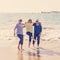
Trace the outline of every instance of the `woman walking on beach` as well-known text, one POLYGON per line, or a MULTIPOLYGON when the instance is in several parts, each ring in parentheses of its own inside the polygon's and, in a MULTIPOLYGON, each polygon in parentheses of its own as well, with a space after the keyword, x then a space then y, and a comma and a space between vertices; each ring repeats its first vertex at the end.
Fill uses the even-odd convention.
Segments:
POLYGON ((41 24, 37 19, 36 22, 33 24, 34 28, 34 35, 33 46, 34 46, 36 39, 37 37, 37 46, 39 47, 40 42, 40 38, 42 30, 42 28, 41 24))
POLYGON ((28 22, 25 23, 26 31, 26 33, 29 37, 29 42, 28 46, 30 47, 31 41, 33 30, 33 24, 31 19, 29 19, 28 22))
POLYGON ((15 37, 15 32, 17 29, 17 36, 20 40, 19 41, 18 48, 19 50, 22 49, 23 45, 23 28, 22 19, 20 19, 16 25, 14 29, 14 35, 15 37))

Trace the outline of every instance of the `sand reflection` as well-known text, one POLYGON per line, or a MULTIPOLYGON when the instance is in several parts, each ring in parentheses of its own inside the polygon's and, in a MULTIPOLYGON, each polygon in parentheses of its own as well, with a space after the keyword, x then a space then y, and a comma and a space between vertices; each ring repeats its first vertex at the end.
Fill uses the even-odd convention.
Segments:
POLYGON ((41 60, 40 57, 40 50, 38 49, 35 51, 29 51, 31 50, 27 51, 19 51, 18 54, 18 59, 21 60, 41 60))

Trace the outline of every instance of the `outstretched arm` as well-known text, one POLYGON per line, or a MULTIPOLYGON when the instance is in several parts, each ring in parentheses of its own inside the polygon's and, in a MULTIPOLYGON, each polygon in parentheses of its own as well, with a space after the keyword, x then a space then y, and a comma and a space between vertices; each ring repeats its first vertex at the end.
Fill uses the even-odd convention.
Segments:
POLYGON ((14 35, 15 37, 15 33, 16 27, 15 25, 14 31, 14 35))

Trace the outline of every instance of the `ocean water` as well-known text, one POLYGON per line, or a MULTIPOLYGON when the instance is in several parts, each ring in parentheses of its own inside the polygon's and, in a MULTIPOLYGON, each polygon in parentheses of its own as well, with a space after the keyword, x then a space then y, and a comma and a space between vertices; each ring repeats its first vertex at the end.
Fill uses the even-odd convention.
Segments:
POLYGON ((34 21, 37 19, 39 19, 43 25, 60 25, 60 13, 0 13, 0 24, 9 24, 7 25, 12 24, 16 23, 20 18, 24 21, 22 22, 24 22, 28 20, 30 18, 34 21))
MULTIPOLYGON (((36 21, 36 19, 39 19, 41 21, 43 27, 46 27, 49 28, 52 27, 55 28, 55 27, 58 27, 58 29, 56 28, 56 29, 50 30, 51 29, 45 30, 43 29, 42 36, 45 34, 47 34, 47 36, 44 37, 41 37, 46 40, 46 39, 50 39, 50 38, 56 38, 56 34, 58 37, 60 36, 59 33, 60 33, 60 13, 0 13, 0 39, 2 41, 2 40, 12 40, 13 41, 15 38, 14 38, 13 33, 15 32, 13 30, 14 30, 15 24, 18 22, 19 19, 22 19, 23 20, 23 22, 26 22, 30 18, 33 20, 33 22, 36 21), (47 26, 50 26, 50 27, 47 26), (59 27, 58 27, 59 26, 59 27), (57 29, 57 30, 56 29, 57 29), (53 33, 54 32, 54 33, 53 33), (52 33, 53 33, 53 34, 52 33)), ((25 34, 25 31, 24 34, 25 34)))

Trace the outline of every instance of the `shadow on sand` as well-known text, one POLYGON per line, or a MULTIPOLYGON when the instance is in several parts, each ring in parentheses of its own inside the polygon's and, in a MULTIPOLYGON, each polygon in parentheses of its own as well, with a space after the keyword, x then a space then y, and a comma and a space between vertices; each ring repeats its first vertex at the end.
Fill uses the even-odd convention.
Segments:
POLYGON ((27 50, 19 51, 18 57, 19 55, 19 60, 23 60, 25 59, 23 59, 24 57, 24 56, 29 58, 27 59, 24 60, 28 60, 41 60, 40 57, 41 59, 41 54, 44 55, 45 54, 49 56, 56 55, 60 56, 60 53, 59 52, 55 52, 51 50, 50 50, 40 47, 39 49, 35 48, 31 48, 31 50, 25 51, 27 50))
POLYGON ((30 50, 28 51, 25 50, 21 51, 18 52, 18 60, 41 60, 40 57, 40 50, 39 49, 35 52, 31 52, 30 50))
MULTIPOLYGON (((42 54, 53 55, 59 55, 60 57, 60 52, 56 52, 52 50, 49 50, 41 47, 39 48, 40 54, 42 54)), ((36 48, 32 50, 37 50, 35 51, 39 50, 36 48)))

